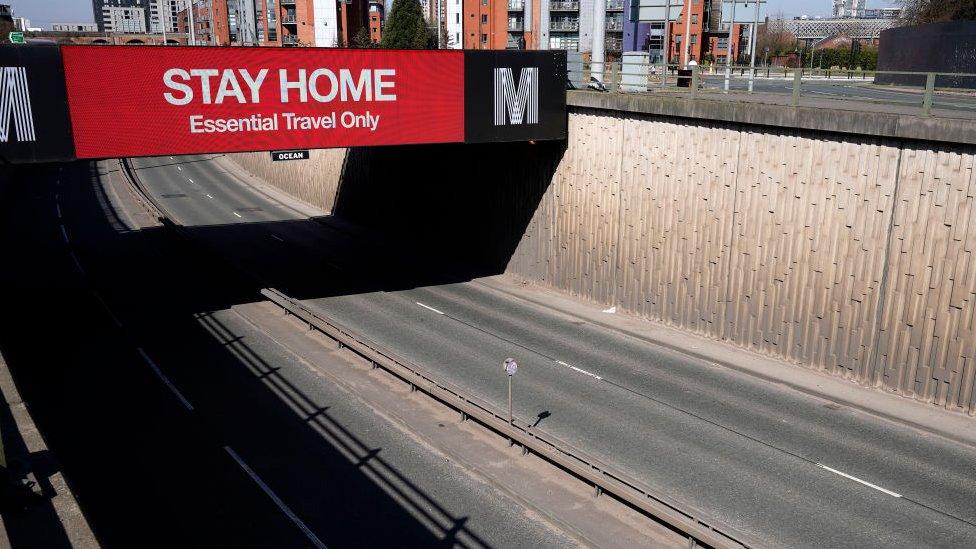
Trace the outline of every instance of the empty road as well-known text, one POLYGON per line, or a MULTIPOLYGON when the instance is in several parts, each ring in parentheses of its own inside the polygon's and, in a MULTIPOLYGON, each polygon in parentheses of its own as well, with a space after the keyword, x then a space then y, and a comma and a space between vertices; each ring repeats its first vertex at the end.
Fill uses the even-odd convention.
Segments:
MULTIPOLYGON (((588 324, 508 296, 451 272, 433 258, 416 256, 385 235, 372 235, 333 217, 313 221, 245 185, 206 156, 135 160, 140 179, 193 241, 255 278, 255 284, 277 288, 501 408, 507 399, 500 364, 509 355, 519 359, 515 415, 529 421, 539 418, 541 429, 595 455, 690 506, 703 510, 765 545, 781 547, 976 547, 976 484, 973 480, 976 449, 912 430, 588 324)), ((179 278, 201 278, 191 263, 180 268, 179 278)))

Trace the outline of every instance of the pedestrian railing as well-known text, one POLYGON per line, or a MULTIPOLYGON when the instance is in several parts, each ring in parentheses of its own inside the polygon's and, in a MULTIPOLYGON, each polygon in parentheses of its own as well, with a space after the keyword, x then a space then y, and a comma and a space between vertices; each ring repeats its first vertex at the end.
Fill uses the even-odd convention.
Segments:
POLYGON ((761 101, 792 106, 816 106, 835 109, 839 108, 881 110, 903 114, 976 119, 976 74, 956 73, 895 71, 870 71, 861 69, 717 66, 636 63, 625 61, 571 63, 568 68, 570 89, 594 90, 611 93, 668 94, 694 99, 736 99, 746 101, 761 101))
POLYGON ((579 30, 579 21, 552 21, 550 25, 550 31, 575 31, 579 30))
POLYGON ((550 2, 549 9, 551 11, 579 11, 579 2, 573 1, 553 1, 555 2, 550 2))

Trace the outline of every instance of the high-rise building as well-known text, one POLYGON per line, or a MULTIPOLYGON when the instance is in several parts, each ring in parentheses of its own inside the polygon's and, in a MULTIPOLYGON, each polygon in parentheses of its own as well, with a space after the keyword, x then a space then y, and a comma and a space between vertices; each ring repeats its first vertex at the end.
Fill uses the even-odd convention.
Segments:
POLYGON ((149 0, 92 0, 94 20, 100 32, 145 33, 149 27, 149 0))
POLYGON ((863 17, 865 16, 866 2, 865 0, 833 0, 833 16, 836 18, 846 18, 863 17))

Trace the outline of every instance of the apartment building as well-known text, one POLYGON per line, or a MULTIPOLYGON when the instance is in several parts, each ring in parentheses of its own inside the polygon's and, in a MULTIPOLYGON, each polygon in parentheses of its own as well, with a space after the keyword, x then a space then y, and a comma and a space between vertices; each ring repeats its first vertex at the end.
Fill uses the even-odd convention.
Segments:
POLYGON ((381 33, 384 10, 382 0, 191 0, 176 16, 176 31, 188 33, 192 22, 196 43, 204 45, 291 46, 324 47, 337 47, 351 44, 361 29, 366 29, 374 41, 378 41, 381 33))

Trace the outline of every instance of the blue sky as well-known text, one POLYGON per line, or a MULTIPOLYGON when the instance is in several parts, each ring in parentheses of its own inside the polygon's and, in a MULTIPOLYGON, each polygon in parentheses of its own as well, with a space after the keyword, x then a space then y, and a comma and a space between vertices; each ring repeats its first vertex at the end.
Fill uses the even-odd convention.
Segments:
MULTIPOLYGON (((31 20, 32 25, 49 29, 52 22, 92 22, 93 18, 92 5, 90 0, 7 0, 3 3, 10 3, 16 15, 26 17, 31 20)), ((826 15, 830 13, 831 0, 768 0, 770 15, 782 13, 787 16, 806 15, 826 15)), ((877 8, 895 5, 896 0, 868 0, 868 7, 877 8)))

